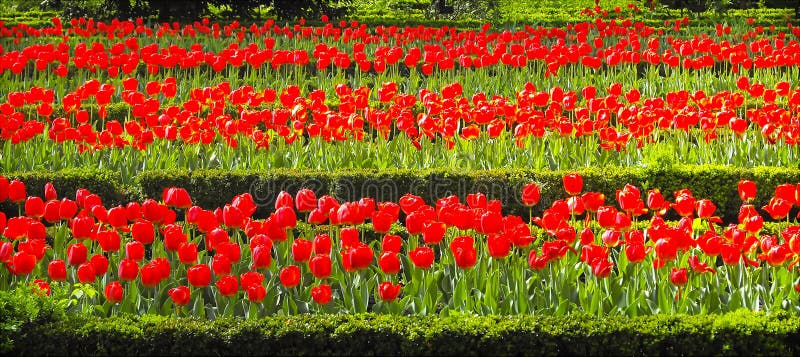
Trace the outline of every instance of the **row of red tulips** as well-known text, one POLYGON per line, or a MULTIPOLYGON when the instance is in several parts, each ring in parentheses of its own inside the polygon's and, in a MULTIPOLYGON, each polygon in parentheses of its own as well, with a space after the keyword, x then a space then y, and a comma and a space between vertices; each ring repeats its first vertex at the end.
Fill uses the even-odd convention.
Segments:
MULTIPOLYGON (((293 196, 281 191, 275 202, 275 212, 263 221, 251 218, 256 207, 249 193, 238 195, 227 205, 210 211, 193 205, 189 192, 180 188, 165 188, 160 202, 152 199, 106 208, 98 195, 80 188, 74 199, 60 198, 52 184, 45 185, 45 197, 27 196, 24 183, 0 178, 0 200, 15 202, 25 214, 10 218, 0 214, 0 258, 9 273, 0 272, 0 287, 9 288, 32 279, 49 294, 53 284, 83 309, 99 304, 104 312, 120 303, 122 311, 164 313, 161 294, 167 294, 178 308, 195 301, 194 313, 230 314, 295 313, 322 308, 335 297, 339 311, 365 311, 370 305, 376 311, 430 313, 446 308, 515 313, 534 311, 547 303, 561 304, 570 299, 588 312, 604 305, 641 309, 645 300, 613 301, 621 290, 650 287, 658 290, 656 311, 670 310, 672 298, 685 308, 681 293, 709 294, 703 274, 724 271, 727 285, 716 277, 716 300, 700 295, 707 304, 741 304, 755 309, 786 305, 785 292, 793 289, 800 252, 800 225, 789 225, 778 235, 760 235, 764 219, 752 202, 756 191, 754 182, 740 181, 737 192, 743 201, 738 224, 718 228, 714 202, 695 198, 687 188, 675 192, 673 202, 668 202, 656 188, 644 195, 629 183, 616 193, 616 206, 608 204, 603 194, 583 191, 582 176, 569 173, 562 182, 568 197, 554 201, 541 216, 529 220, 502 213, 502 203, 479 193, 467 195, 465 204, 456 196, 443 197, 432 205, 409 193, 395 202, 376 202, 370 198, 341 203, 327 195, 318 198, 312 190, 302 189, 293 196), (84 296, 94 286, 103 287, 106 303, 84 296), (668 224, 660 217, 671 209, 683 218, 676 224, 668 224), (738 300, 739 289, 746 289, 755 301, 752 305, 738 300), (371 243, 361 240, 368 231, 384 237, 371 243), (632 223, 647 215, 652 217, 644 230, 632 223), (406 295, 400 304, 391 304, 404 290, 406 295), (530 222, 544 230, 539 238, 530 222), (739 274, 739 283, 731 283, 732 274, 739 274), (370 303, 371 292, 381 303, 370 303), (298 213, 306 214, 305 222, 298 220, 298 213), (245 306, 236 296, 253 303, 245 306), (620 284, 610 287, 607 278, 620 284), (731 296, 720 301, 725 290, 731 296), (641 274, 651 276, 640 283, 641 274)), ((800 204, 800 185, 779 185, 773 198, 761 209, 775 219, 786 219, 792 207, 800 204)), ((521 191, 523 203, 532 206, 539 203, 539 187, 532 183, 521 191)))
POLYGON ((466 98, 459 82, 443 87, 439 93, 424 89, 416 95, 400 92, 397 83, 385 83, 375 90, 365 86, 353 89, 344 84, 336 86, 338 106, 331 107, 324 91, 315 90, 303 95, 298 86, 289 86, 279 92, 271 88, 257 89, 247 85, 232 89, 228 83, 189 90, 187 98, 177 98, 177 80, 171 77, 162 82, 152 81, 143 84, 135 78, 125 78, 119 87, 91 79, 65 95, 59 104, 66 116, 50 119, 57 104, 52 90, 36 87, 24 92, 11 92, 0 106, 0 136, 17 144, 45 134, 55 142, 74 141, 83 150, 131 146, 143 150, 157 138, 207 144, 220 139, 235 147, 242 138, 249 138, 260 148, 267 148, 275 134, 289 143, 306 134, 329 141, 362 140, 366 132, 374 132, 387 139, 392 132, 402 132, 417 144, 421 138, 443 138, 451 149, 456 136, 468 140, 483 135, 494 138, 504 135, 515 138, 521 147, 527 137, 541 137, 549 133, 565 137, 597 136, 602 149, 623 150, 632 141, 639 147, 656 139, 662 131, 701 129, 707 142, 717 137, 719 131, 729 131, 741 136, 754 126, 769 143, 783 142, 794 146, 800 133, 800 123, 793 118, 800 112, 800 90, 780 81, 773 89, 742 76, 737 82, 738 90, 707 94, 703 90, 669 92, 665 97, 643 98, 637 88, 625 90, 619 82, 610 84, 603 95, 593 86, 586 86, 578 93, 557 87, 541 91, 529 82, 512 98, 481 93, 466 98), (106 106, 117 101, 129 105, 129 119, 123 123, 114 118, 105 122, 104 127, 96 128, 85 105, 98 105, 101 119, 107 116, 106 106), (37 118, 26 117, 26 105, 35 105, 37 118), (764 102, 760 106, 746 107, 748 101, 764 102))
POLYGON ((226 26, 197 22, 181 29, 164 24, 155 32, 141 22, 113 21, 109 24, 73 19, 65 30, 57 17, 53 27, 39 30, 26 27, 31 36, 51 36, 64 39, 58 44, 33 44, 18 48, 15 44, 28 35, 0 25, 0 36, 13 37, 14 44, 0 48, 0 72, 22 73, 30 65, 38 71, 52 71, 60 76, 67 76, 71 67, 104 72, 111 76, 130 75, 143 63, 151 73, 176 68, 185 69, 205 66, 218 72, 228 68, 270 66, 275 69, 284 66, 305 66, 311 62, 318 69, 357 67, 361 71, 383 72, 400 63, 409 68, 420 66, 422 73, 430 75, 435 69, 474 68, 498 65, 525 67, 530 62, 540 62, 547 65, 549 74, 568 64, 597 69, 603 66, 645 63, 690 69, 712 68, 719 63, 729 63, 733 71, 752 68, 793 67, 800 62, 800 28, 787 24, 792 33, 779 32, 771 35, 762 27, 750 28, 747 33, 730 35, 730 27, 718 24, 715 33, 685 38, 679 37, 681 24, 688 25, 688 19, 674 21, 676 36, 664 36, 663 31, 626 19, 586 22, 559 28, 525 27, 524 31, 490 31, 489 24, 480 31, 462 31, 446 26, 441 28, 381 26, 373 28, 355 22, 317 27, 300 25, 280 27, 269 20, 261 26, 253 25, 248 28, 236 22, 226 26), (218 38, 221 31, 236 39, 220 51, 204 50, 204 44, 196 43, 187 48, 174 44, 164 47, 154 42, 167 34, 213 39, 218 38), (69 44, 70 36, 95 36, 104 41, 69 44), (368 50, 370 44, 384 44, 368 50), (298 41, 307 43, 297 48, 298 41))

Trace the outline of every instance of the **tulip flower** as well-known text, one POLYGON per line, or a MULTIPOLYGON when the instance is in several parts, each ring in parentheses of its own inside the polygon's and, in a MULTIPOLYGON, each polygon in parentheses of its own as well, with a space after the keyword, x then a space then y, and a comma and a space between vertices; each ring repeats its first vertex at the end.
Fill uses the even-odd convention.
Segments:
POLYGON ((247 299, 252 302, 258 303, 262 302, 266 295, 266 290, 263 285, 257 284, 259 285, 251 285, 246 288, 247 299))
POLYGON ((145 247, 141 242, 137 241, 132 241, 125 244, 125 257, 137 261, 144 259, 145 253, 145 247))
POLYGON ((93 267, 96 275, 98 277, 105 275, 108 269, 109 263, 108 258, 101 254, 96 254, 91 257, 89 261, 93 267))
POLYGON ((330 302, 332 295, 332 291, 330 285, 324 284, 320 284, 322 285, 316 286, 311 288, 311 292, 312 298, 315 302, 320 305, 324 305, 330 302))
POLYGON ((748 180, 740 180, 737 185, 737 189, 739 194, 740 199, 745 202, 749 202, 755 198, 756 194, 757 187, 755 182, 748 180))
POLYGON ((67 276, 66 265, 64 261, 56 259, 51 261, 48 265, 48 274, 49 278, 53 281, 65 281, 67 276))
POLYGON ((215 285, 218 289, 221 295, 227 297, 234 296, 238 291, 238 282, 235 276, 226 275, 220 278, 215 283, 215 285))
POLYGON ((118 268, 118 276, 119 280, 126 281, 132 281, 136 279, 139 273, 139 266, 135 259, 125 258, 120 261, 118 268))
POLYGON ((187 209, 192 206, 192 201, 186 189, 174 187, 165 188, 162 194, 162 200, 167 206, 172 207, 187 209))
POLYGON ((168 292, 169 295, 174 304, 178 306, 183 306, 187 305, 190 301, 191 297, 190 291, 188 287, 182 285, 177 287, 169 289, 168 292))
POLYGON ((399 284, 393 284, 390 282, 382 282, 378 288, 379 296, 381 300, 389 302, 395 300, 399 294, 403 286, 399 284))
POLYGON ((395 274, 399 273, 400 269, 400 260, 397 252, 386 251, 381 254, 378 260, 378 264, 380 268, 384 274, 395 274))
POLYGON ((77 275, 79 282, 86 284, 94 282, 97 276, 94 265, 88 262, 85 262, 78 266, 77 275))
POLYGON ((187 271, 187 276, 189 284, 197 288, 201 288, 205 287, 209 285, 211 281, 211 270, 209 266, 205 264, 199 264, 189 268, 187 271))
POLYGON ((313 254, 330 254, 331 248, 332 243, 329 235, 325 234, 316 235, 313 241, 313 254))
POLYGON ((123 297, 123 288, 121 284, 117 281, 112 281, 114 282, 109 282, 106 286, 104 290, 104 294, 107 301, 113 303, 117 303, 122 301, 123 297))
POLYGON ((685 285, 688 281, 687 268, 681 268, 673 267, 670 273, 669 277, 672 284, 679 286, 685 285))
POLYGON ((301 272, 299 267, 295 265, 291 265, 281 269, 279 276, 282 285, 287 288, 292 288, 296 286, 300 283, 301 276, 301 272))
POLYGON ((425 246, 421 246, 416 248, 409 252, 409 257, 415 267, 423 269, 429 269, 432 265, 434 261, 435 257, 433 249, 429 247, 425 246))
POLYGON ((534 183, 531 183, 524 186, 522 190, 522 201, 525 206, 534 206, 539 202, 540 198, 540 189, 538 185, 534 183))
POLYGON ((67 249, 67 263, 71 265, 76 266, 83 264, 87 259, 88 254, 88 250, 86 246, 81 243, 76 243, 68 246, 67 249))
POLYGON ((583 189, 583 180, 581 175, 576 173, 572 173, 564 176, 563 181, 563 185, 565 190, 569 195, 574 196, 580 194, 583 189))
POLYGON ((295 200, 296 208, 298 212, 310 212, 317 207, 317 198, 313 190, 307 189, 301 189, 296 193, 295 200))
POLYGON ((293 259, 297 262, 305 262, 309 260, 311 256, 313 248, 313 242, 305 239, 300 238, 294 240, 291 247, 293 259))

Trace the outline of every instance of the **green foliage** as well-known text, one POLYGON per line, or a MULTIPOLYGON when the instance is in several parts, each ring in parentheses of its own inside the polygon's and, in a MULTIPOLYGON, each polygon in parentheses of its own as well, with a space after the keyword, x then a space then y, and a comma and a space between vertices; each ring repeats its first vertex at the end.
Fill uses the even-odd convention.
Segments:
POLYGON ((0 313, 4 344, 1 352, 17 354, 54 354, 66 351, 78 355, 114 354, 131 355, 212 355, 224 354, 243 355, 265 353, 287 355, 522 355, 638 355, 663 354, 674 355, 719 353, 726 354, 793 355, 800 349, 797 337, 800 326, 800 317, 785 313, 767 314, 742 310, 722 315, 658 315, 630 318, 616 316, 596 317, 580 314, 559 317, 547 316, 480 316, 420 317, 367 314, 276 316, 258 320, 224 319, 205 321, 189 318, 177 319, 152 315, 119 317, 102 319, 56 313, 47 300, 16 292, 0 292, 0 313))
POLYGON ((13 350, 15 341, 21 338, 31 338, 35 340, 35 336, 25 336, 29 329, 48 324, 55 323, 65 318, 64 311, 54 300, 31 293, 30 288, 19 284, 15 290, 0 290, 0 354, 6 355, 13 350))

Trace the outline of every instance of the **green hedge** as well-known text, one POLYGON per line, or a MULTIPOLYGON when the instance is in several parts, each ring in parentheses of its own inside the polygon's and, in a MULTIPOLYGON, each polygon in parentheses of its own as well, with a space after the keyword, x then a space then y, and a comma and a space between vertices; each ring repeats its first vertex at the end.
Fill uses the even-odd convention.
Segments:
MULTIPOLYGON (((137 177, 137 186, 145 197, 159 197, 164 187, 179 186, 187 188, 200 205, 210 209, 228 202, 234 195, 244 192, 251 192, 261 206, 257 214, 264 215, 271 211, 274 198, 281 189, 294 194, 301 187, 312 188, 318 195, 330 194, 343 200, 356 200, 366 195, 379 201, 399 199, 405 193, 418 194, 431 204, 438 198, 454 193, 464 199, 467 193, 483 192, 491 199, 502 199, 506 213, 527 216, 528 210, 519 200, 521 189, 526 183, 537 182, 542 188, 542 200, 534 209, 534 214, 538 214, 556 199, 566 197, 561 184, 566 171, 539 171, 514 169, 485 171, 458 171, 446 169, 399 170, 341 170, 336 172, 299 170, 275 170, 267 172, 207 170, 188 171, 150 171, 142 173, 137 177)), ((697 199, 711 198, 718 207, 718 214, 727 222, 735 222, 741 202, 737 192, 737 182, 742 179, 754 180, 758 186, 757 206, 766 204, 779 183, 800 183, 800 169, 767 167, 741 168, 722 166, 675 166, 668 168, 588 168, 576 170, 584 176, 584 191, 597 191, 605 193, 607 204, 616 204, 615 192, 628 182, 640 188, 644 200, 648 189, 658 187, 668 200, 672 200, 671 194, 681 188, 690 188, 697 199)))
MULTIPOLYGON (((50 180, 60 194, 73 197, 77 188, 84 187, 100 195, 108 206, 149 197, 159 199, 164 188, 174 186, 187 188, 196 204, 206 208, 222 207, 236 195, 246 192, 251 193, 259 207, 255 217, 265 217, 273 210, 275 197, 283 189, 293 194, 302 188, 310 188, 319 195, 330 194, 344 201, 372 197, 379 201, 396 201, 406 193, 420 195, 430 204, 434 204, 436 199, 452 194, 460 196, 463 200, 468 193, 483 192, 491 199, 498 199, 504 202, 505 213, 527 216, 529 211, 520 201, 521 188, 527 183, 538 182, 542 188, 542 200, 534 209, 534 214, 539 214, 556 199, 566 197, 561 184, 566 171, 539 171, 515 169, 484 171, 458 171, 446 169, 408 170, 343 170, 335 171, 280 169, 267 171, 187 170, 157 170, 141 172, 130 186, 123 185, 119 173, 94 169, 72 169, 56 172, 4 173, 6 177, 22 179, 27 183, 29 195, 43 195, 43 185, 50 180)), ((690 188, 697 199, 711 198, 718 207, 717 213, 727 222, 735 222, 741 202, 736 189, 738 181, 742 179, 754 180, 758 186, 758 195, 754 203, 759 207, 767 203, 778 183, 800 183, 800 169, 767 167, 743 168, 720 166, 673 166, 668 168, 590 168, 575 170, 584 176, 584 191, 597 191, 605 193, 607 204, 616 204, 615 192, 627 183, 635 185, 641 190, 644 200, 648 189, 658 187, 668 200, 672 200, 671 193, 682 188, 690 188)), ((16 213, 17 207, 6 202, 0 206, 6 213, 16 213)), ((667 219, 676 219, 674 214, 667 219)))
POLYGON ((254 320, 234 319, 205 320, 154 316, 150 315, 107 318, 103 319, 65 314, 51 299, 27 297, 18 291, 0 291, 0 325, 2 333, 0 353, 18 355, 70 354, 75 355, 331 355, 657 355, 794 355, 800 352, 800 316, 782 312, 770 315, 743 310, 722 315, 657 315, 629 318, 615 316, 597 317, 580 314, 560 317, 544 316, 484 316, 416 317, 368 314, 277 316, 254 320))

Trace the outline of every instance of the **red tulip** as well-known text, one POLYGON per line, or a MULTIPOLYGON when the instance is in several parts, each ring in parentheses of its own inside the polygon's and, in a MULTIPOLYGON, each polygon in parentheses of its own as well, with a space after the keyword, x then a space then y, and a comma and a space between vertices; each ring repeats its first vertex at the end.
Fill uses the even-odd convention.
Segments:
POLYGON ((97 233, 97 241, 99 245, 104 252, 116 252, 120 250, 121 240, 118 232, 114 230, 102 230, 97 233))
POLYGON ((762 207, 762 209, 768 212, 773 219, 779 220, 785 218, 789 213, 792 207, 792 203, 782 198, 776 196, 771 199, 768 204, 762 207))
POLYGON ((66 263, 62 260, 52 260, 48 265, 48 274, 49 278, 53 281, 65 281, 67 276, 66 267, 66 263))
POLYGON ((441 222, 436 222, 432 221, 424 224, 424 229, 422 233, 423 240, 426 245, 438 245, 443 238, 446 232, 447 227, 445 223, 441 222))
POLYGON ((251 285, 246 288, 247 297, 249 301, 258 303, 262 302, 266 295, 266 290, 264 286, 260 284, 256 285, 251 285))
POLYGON ((359 242, 359 243, 351 247, 345 252, 342 255, 342 260, 343 268, 347 271, 355 271, 368 268, 374 258, 374 253, 370 246, 364 243, 359 242))
POLYGON ((18 180, 12 180, 8 185, 8 198, 11 202, 16 203, 24 202, 27 196, 26 189, 24 183, 18 180))
POLYGON ((700 262, 698 255, 691 255, 688 261, 690 266, 692 270, 696 273, 702 274, 707 272, 716 273, 714 268, 708 266, 708 263, 700 262))
POLYGON ((633 263, 637 263, 643 261, 648 253, 648 251, 643 244, 627 244, 625 248, 626 259, 627 258, 629 262, 633 263))
POLYGON ((531 269, 536 270, 543 270, 546 266, 549 259, 547 255, 537 256, 536 249, 530 251, 528 258, 528 264, 531 269))
POLYGON ((220 276, 231 275, 232 264, 230 259, 224 254, 218 253, 212 259, 211 266, 213 271, 215 275, 220 276))
POLYGON ((395 274, 399 273, 400 269, 400 260, 398 256, 398 253, 390 251, 386 251, 381 254, 378 260, 379 268, 386 274, 395 274))
POLYGON ((601 278, 605 278, 609 276, 615 264, 606 259, 596 259, 591 263, 592 272, 596 277, 601 278))
POLYGON ((238 282, 235 276, 226 275, 220 278, 215 282, 216 287, 218 288, 221 295, 227 297, 234 296, 238 291, 238 282))
POLYGON ((174 304, 178 306, 183 306, 187 305, 190 301, 191 297, 191 293, 189 288, 182 285, 177 287, 169 289, 168 292, 169 295, 174 304))
POLYGON ((668 202, 666 202, 663 196, 658 189, 652 189, 648 191, 647 204, 648 208, 652 211, 657 215, 664 215, 666 212, 670 205, 668 202))
POLYGON ((309 260, 309 268, 312 274, 318 279, 324 279, 330 276, 332 271, 330 255, 324 254, 317 254, 309 260))
POLYGON ((317 304, 324 305, 330 302, 332 295, 332 291, 330 285, 324 284, 320 284, 322 285, 316 286, 311 288, 311 294, 313 299, 317 304))
POLYGON ((86 239, 91 237, 92 231, 95 225, 94 218, 86 213, 82 213, 76 217, 71 220, 70 225, 71 232, 73 237, 77 240, 81 240, 86 239))
POLYGON ((178 253, 179 261, 184 264, 191 265, 195 264, 197 260, 198 255, 197 244, 193 242, 189 243, 190 242, 183 242, 178 249, 178 253))
POLYGON ((218 249, 218 246, 230 241, 230 237, 227 231, 223 229, 219 228, 214 228, 206 234, 205 240, 205 244, 206 250, 211 251, 218 249))
POLYGON ((236 208, 246 217, 251 217, 257 208, 252 196, 249 192, 235 196, 233 199, 231 205, 236 208))
POLYGON ((381 252, 388 252, 386 251, 398 253, 401 251, 403 242, 401 237, 397 235, 385 234, 382 240, 381 247, 381 252))
POLYGON ((378 288, 379 296, 381 300, 389 302, 395 300, 401 291, 402 285, 398 284, 393 284, 387 281, 381 283, 378 288))
POLYGON ((65 198, 63 198, 58 206, 59 208, 58 215, 61 220, 68 220, 73 218, 77 214, 78 208, 76 203, 72 200, 65 198))
POLYGON ((289 193, 285 191, 281 191, 277 196, 276 198, 275 205, 275 209, 278 210, 279 208, 286 207, 291 209, 294 205, 293 198, 289 193))
POLYGON ((112 281, 114 282, 109 282, 106 286, 104 290, 104 294, 107 301, 113 303, 117 303, 122 301, 123 297, 123 288, 121 284, 117 281, 112 281))
POLYGON ((88 262, 85 262, 78 267, 77 271, 77 275, 79 282, 84 284, 93 283, 97 277, 94 265, 88 262))
POLYGON ((197 288, 201 288, 205 287, 209 285, 211 281, 211 270, 209 266, 205 264, 199 264, 189 268, 187 272, 187 276, 189 284, 197 288))
POLYGON ((403 212, 407 215, 410 213, 416 211, 420 207, 425 204, 424 200, 420 197, 415 195, 410 194, 406 194, 399 199, 399 205, 403 212))
POLYGON ((477 261, 477 252, 474 246, 474 238, 463 236, 454 238, 450 245, 451 250, 453 254, 457 266, 462 269, 468 269, 475 265, 477 261))
POLYGON ((105 275, 108 269, 109 263, 108 258, 101 254, 96 254, 91 257, 89 261, 92 266, 94 270, 95 275, 98 277, 105 275))
POLYGON ((331 248, 332 243, 329 234, 320 234, 315 236, 313 243, 313 254, 330 254, 331 248))
POLYGON ((136 279, 138 275, 139 271, 139 267, 137 262, 133 259, 125 258, 120 261, 118 268, 118 278, 123 281, 132 281, 136 279))
POLYGON ((241 228, 244 222, 245 217, 243 213, 237 207, 227 204, 222 211, 222 220, 225 225, 229 228, 241 228))
POLYGON ((2 202, 8 199, 9 189, 9 183, 8 179, 4 176, 0 175, 0 202, 2 202))
POLYGON ((112 208, 107 211, 107 223, 113 227, 117 229, 128 226, 127 215, 125 208, 121 206, 117 206, 112 208))
POLYGON ((283 229, 287 228, 291 229, 296 227, 297 223, 297 217, 295 212, 291 205, 287 206, 279 207, 275 213, 276 220, 279 227, 283 229))
POLYGON ((182 244, 188 241, 188 237, 183 231, 182 227, 178 225, 171 224, 164 227, 163 232, 164 246, 166 250, 175 252, 179 249, 182 244))
POLYGON ((698 217, 703 219, 707 219, 711 218, 715 211, 716 207, 712 201, 707 199, 703 199, 696 202, 696 207, 698 217))
POLYGON ((504 235, 498 234, 490 234, 487 238, 487 248, 490 256, 494 259, 502 259, 508 256, 510 252, 511 245, 511 241, 504 235))
POLYGON ((540 189, 538 185, 534 183, 531 183, 524 186, 522 190, 522 201, 525 206, 534 206, 539 202, 540 198, 540 189))
POLYGON ((262 246, 257 246, 252 248, 252 269, 267 268, 271 265, 271 259, 272 261, 271 253, 272 247, 262 246))
POLYGON ((391 228, 392 223, 396 220, 394 218, 389 212, 379 211, 375 211, 371 213, 371 217, 373 225, 373 230, 377 233, 387 233, 391 228))
POLYGON ((245 290, 251 286, 256 285, 263 285, 264 275, 257 272, 247 272, 240 275, 240 281, 241 287, 245 290))
POLYGON ((583 180, 581 175, 576 173, 571 173, 573 174, 568 174, 564 176, 563 181, 563 185, 565 190, 569 195, 574 196, 580 194, 583 189, 583 180))
POLYGON ((673 267, 670 273, 669 277, 672 284, 679 286, 685 285, 688 281, 687 268, 679 268, 673 267))
POLYGON ((425 246, 421 246, 416 248, 409 252, 409 257, 413 264, 418 268, 425 269, 429 269, 432 265, 434 261, 435 257, 433 249, 429 247, 425 246))
POLYGON ((340 232, 340 240, 342 249, 349 249, 349 248, 357 245, 360 241, 359 234, 357 229, 353 227, 349 227, 345 228, 342 228, 340 232))
POLYGON ((134 223, 131 227, 131 235, 134 240, 139 242, 143 244, 151 244, 154 240, 155 234, 155 230, 153 226, 150 222, 142 220, 134 223))
POLYGON ((86 262, 88 255, 88 250, 86 246, 81 243, 76 243, 68 246, 67 249, 67 263, 71 265, 77 266, 82 264, 86 262))
POLYGON ((692 195, 690 191, 686 189, 683 189, 675 192, 675 201, 672 205, 673 209, 680 215, 685 217, 693 215, 695 204, 695 199, 692 195))
POLYGON ((161 282, 162 278, 162 273, 159 268, 157 264, 149 263, 143 266, 140 270, 141 280, 143 286, 148 287, 155 287, 161 282))
POLYGON ((291 265, 281 269, 279 277, 282 285, 287 288, 292 288, 296 286, 300 283, 301 276, 301 272, 299 267, 295 265, 291 265))
POLYGON ((25 252, 18 252, 11 257, 11 263, 8 267, 8 270, 15 275, 27 275, 31 273, 36 266, 36 256, 25 252))
POLYGON ((138 261, 143 259, 145 254, 145 247, 141 242, 137 241, 132 241, 125 244, 125 253, 127 258, 138 261))
POLYGON ((296 207, 298 212, 310 212, 317 207, 317 198, 313 190, 307 189, 302 189, 297 192, 295 200, 296 207))
POLYGON ((748 180, 739 180, 737 187, 739 196, 743 201, 748 202, 756 197, 756 193, 757 187, 755 182, 748 180))
POLYGON ((162 194, 162 200, 167 206, 172 207, 187 209, 192 206, 192 202, 191 198, 186 189, 174 187, 165 188, 162 194))
POLYGON ((28 197, 25 201, 25 212, 26 216, 38 219, 44 215, 45 205, 43 201, 40 197, 31 196, 33 197, 28 197))

